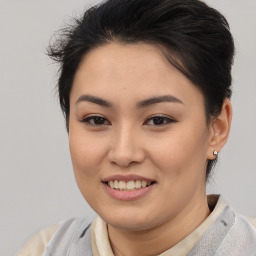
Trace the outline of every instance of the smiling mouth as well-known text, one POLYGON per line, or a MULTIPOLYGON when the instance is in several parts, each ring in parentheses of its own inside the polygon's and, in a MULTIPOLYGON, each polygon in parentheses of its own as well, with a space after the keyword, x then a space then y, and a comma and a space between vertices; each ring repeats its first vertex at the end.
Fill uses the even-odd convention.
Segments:
POLYGON ((111 188, 116 190, 125 191, 132 191, 137 190, 139 189, 148 187, 156 183, 154 181, 150 182, 149 182, 142 180, 132 180, 127 182, 125 181, 119 180, 121 181, 115 180, 110 180, 112 181, 103 182, 111 188))

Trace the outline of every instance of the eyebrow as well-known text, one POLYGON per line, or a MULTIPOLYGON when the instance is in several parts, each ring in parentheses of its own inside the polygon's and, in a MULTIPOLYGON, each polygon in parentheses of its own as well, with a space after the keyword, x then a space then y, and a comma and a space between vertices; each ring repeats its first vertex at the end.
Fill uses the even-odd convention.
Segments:
MULTIPOLYGON (((160 103, 168 102, 175 103, 184 104, 181 100, 174 96, 170 95, 163 95, 161 96, 157 96, 146 99, 138 102, 136 105, 138 108, 145 107, 155 104, 160 103)), ((106 107, 113 107, 113 104, 110 102, 106 100, 99 97, 86 94, 82 94, 78 99, 75 104, 77 104, 81 102, 89 102, 100 105, 106 107)))
POLYGON ((81 95, 78 99, 75 104, 77 104, 81 102, 85 102, 84 101, 93 103, 103 106, 108 107, 112 107, 112 104, 108 101, 98 97, 86 94, 82 94, 84 95, 81 95))
POLYGON ((162 96, 158 96, 147 99, 141 101, 136 104, 138 108, 139 107, 147 107, 147 106, 159 103, 169 102, 173 103, 177 103, 184 104, 181 100, 174 96, 170 95, 164 95, 162 96))

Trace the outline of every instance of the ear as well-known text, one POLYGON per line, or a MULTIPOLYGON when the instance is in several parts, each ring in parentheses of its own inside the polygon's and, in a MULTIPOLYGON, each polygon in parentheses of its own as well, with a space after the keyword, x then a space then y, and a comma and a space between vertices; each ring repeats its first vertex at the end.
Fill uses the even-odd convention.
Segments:
POLYGON ((208 159, 211 160, 215 159, 217 157, 212 153, 215 151, 220 152, 222 148, 225 144, 228 138, 230 130, 232 117, 232 106, 230 100, 226 97, 223 104, 221 113, 216 117, 214 117, 211 121, 210 126, 210 130, 209 145, 207 155, 208 159))

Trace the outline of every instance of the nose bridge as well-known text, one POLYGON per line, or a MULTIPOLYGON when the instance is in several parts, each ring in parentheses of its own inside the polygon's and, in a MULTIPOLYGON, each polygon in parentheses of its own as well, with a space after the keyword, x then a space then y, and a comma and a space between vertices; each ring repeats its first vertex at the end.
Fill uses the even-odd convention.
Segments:
POLYGON ((121 153, 121 151, 123 151, 129 153, 127 152, 132 152, 135 147, 134 142, 134 137, 136 137, 136 132, 134 126, 131 124, 125 123, 121 125, 116 129, 115 147, 117 147, 121 153))
POLYGON ((125 122, 117 126, 114 132, 109 154, 109 160, 121 166, 127 166, 131 164, 136 162, 138 163, 142 161, 143 161, 144 157, 143 148, 139 139, 139 133, 134 124, 125 122))

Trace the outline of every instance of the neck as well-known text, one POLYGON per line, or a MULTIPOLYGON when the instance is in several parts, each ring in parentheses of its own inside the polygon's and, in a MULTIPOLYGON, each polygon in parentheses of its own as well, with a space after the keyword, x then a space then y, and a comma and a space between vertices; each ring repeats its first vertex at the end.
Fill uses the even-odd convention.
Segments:
POLYGON ((204 197, 197 201, 192 200, 190 204, 178 215, 164 223, 156 227, 146 230, 138 231, 134 231, 119 229, 110 225, 108 227, 109 236, 112 248, 115 256, 126 256, 139 255, 143 256, 148 255, 156 255, 160 254, 169 249, 173 247, 196 229, 207 218, 210 213, 208 206, 206 194, 204 197))

